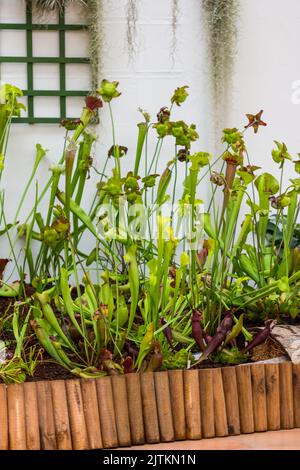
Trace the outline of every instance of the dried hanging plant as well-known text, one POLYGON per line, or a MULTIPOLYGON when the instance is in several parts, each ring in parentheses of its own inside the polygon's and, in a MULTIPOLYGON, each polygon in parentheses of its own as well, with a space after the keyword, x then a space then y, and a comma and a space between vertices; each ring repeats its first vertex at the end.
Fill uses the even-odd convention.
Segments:
POLYGON ((127 0, 126 10, 127 26, 127 44, 129 57, 130 61, 133 60, 136 55, 138 49, 137 32, 138 11, 137 2, 136 0, 127 0))
POLYGON ((86 6, 89 0, 26 0, 27 2, 28 3, 32 5, 36 10, 41 11, 49 11, 57 9, 57 8, 61 10, 63 8, 68 4, 66 3, 78 3, 82 5, 86 6))
POLYGON ((177 50, 177 31, 179 12, 179 0, 173 0, 172 5, 172 33, 171 52, 171 56, 173 64, 174 64, 176 56, 177 50))
POLYGON ((91 68, 91 83, 92 91, 96 90, 98 86, 102 67, 101 53, 103 40, 103 30, 102 26, 103 14, 103 0, 88 0, 88 7, 86 10, 86 15, 88 27, 89 35, 89 53, 91 68))
POLYGON ((234 66, 234 61, 236 53, 237 26, 237 22, 239 15, 239 0, 202 0, 203 17, 207 35, 208 51, 211 74, 210 73, 213 100, 215 111, 215 121, 217 129, 226 110, 226 106, 230 96, 231 83, 234 66))

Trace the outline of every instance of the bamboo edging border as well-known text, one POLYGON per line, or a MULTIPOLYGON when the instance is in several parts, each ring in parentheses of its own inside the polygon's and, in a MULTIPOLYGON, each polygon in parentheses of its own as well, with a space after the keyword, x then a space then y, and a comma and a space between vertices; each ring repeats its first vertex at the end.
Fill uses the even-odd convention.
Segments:
POLYGON ((75 450, 111 448, 149 443, 168 442, 176 440, 209 438, 270 430, 289 429, 300 426, 300 366, 285 362, 277 364, 260 363, 213 369, 191 370, 179 370, 108 377, 86 380, 75 379, 6 385, 0 384, 0 450, 75 450))

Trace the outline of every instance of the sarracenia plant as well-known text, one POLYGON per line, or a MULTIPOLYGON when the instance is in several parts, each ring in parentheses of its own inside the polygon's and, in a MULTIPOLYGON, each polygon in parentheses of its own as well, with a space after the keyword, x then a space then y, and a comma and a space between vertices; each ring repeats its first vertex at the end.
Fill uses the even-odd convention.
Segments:
MULTIPOLYGON (((284 189, 283 171, 290 157, 285 144, 277 142, 271 157, 281 168, 281 182, 267 172, 256 175, 259 168, 250 162, 245 143, 245 129, 256 131, 263 125, 262 111, 256 115, 247 115, 249 122, 243 131, 233 128, 225 129, 223 135, 224 151, 215 161, 208 152, 192 150, 199 136, 195 125, 173 119, 173 107, 182 105, 188 97, 187 86, 176 88, 169 105, 161 108, 154 123, 147 112, 141 111, 144 119, 138 126, 136 147, 132 150, 118 142, 112 102, 119 97, 118 82, 103 80, 95 95, 87 97, 80 120, 63 122, 66 132, 62 157, 51 169, 51 176, 43 189, 36 188, 35 204, 23 222, 18 219, 46 151, 38 144, 34 167, 11 224, 6 218, 4 200, 1 196, 1 222, 8 239, 11 253, 3 262, 1 277, 8 258, 13 257, 18 271, 18 284, 8 285, 2 280, 0 296, 12 292, 30 307, 24 327, 17 327, 19 316, 15 316, 16 353, 19 358, 30 325, 41 345, 56 362, 76 375, 88 377, 193 365, 206 360, 234 363, 245 361, 250 350, 266 338, 274 325, 269 318, 289 311, 295 317, 299 312, 300 255, 297 248, 290 248, 299 211, 300 179, 296 178, 284 189), (92 157, 96 136, 90 124, 92 118, 103 105, 108 106, 112 132, 112 145, 100 170, 95 168, 92 157), (94 170, 99 178, 92 203, 86 211, 82 207, 89 176, 94 170), (174 142, 174 152, 161 175, 156 171, 166 140, 174 142), (246 329, 247 319, 256 315, 267 322, 261 334, 254 336, 246 329), (275 211, 275 227, 281 226, 282 247, 268 236, 268 220, 275 211), (209 175, 212 195, 204 210, 200 196, 203 191, 203 182, 209 175), (19 265, 16 241, 24 237, 24 261, 19 265), (132 170, 124 174, 122 161, 132 154, 132 170), (30 297, 26 295, 25 276, 28 272, 34 292, 30 297), (176 201, 179 174, 184 174, 182 196, 176 201), (152 156, 148 140, 154 130, 157 141, 152 156), (41 213, 40 204, 48 198, 47 210, 41 213), (87 233, 89 238, 90 250, 84 240, 87 233)), ((295 161, 295 170, 299 173, 299 162, 295 161)))
POLYGON ((19 117, 22 109, 25 109, 24 105, 17 100, 23 95, 22 91, 16 87, 8 84, 0 85, 0 180, 4 168, 4 164, 8 141, 11 124, 13 117, 19 117))

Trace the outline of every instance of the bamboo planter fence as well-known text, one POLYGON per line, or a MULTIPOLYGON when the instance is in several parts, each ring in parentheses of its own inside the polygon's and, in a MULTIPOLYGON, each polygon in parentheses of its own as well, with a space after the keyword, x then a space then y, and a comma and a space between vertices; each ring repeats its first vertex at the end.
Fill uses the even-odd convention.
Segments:
POLYGON ((190 439, 197 439, 300 427, 300 366, 286 362, 278 364, 251 364, 215 369, 185 370, 106 377, 100 379, 32 382, 22 384, 0 385, 0 450, 70 450, 97 449, 190 439))

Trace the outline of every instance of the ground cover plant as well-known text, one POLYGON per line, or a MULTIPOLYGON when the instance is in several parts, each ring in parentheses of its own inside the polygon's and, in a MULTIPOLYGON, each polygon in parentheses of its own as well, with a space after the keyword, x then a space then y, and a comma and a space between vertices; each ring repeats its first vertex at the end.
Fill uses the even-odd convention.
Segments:
MULTIPOLYGON (((293 161, 284 142, 275 142, 271 157, 281 168, 280 182, 272 174, 261 172, 248 155, 245 138, 247 132, 256 132, 266 125, 262 118, 262 111, 255 115, 248 114, 244 129, 228 128, 223 131, 224 152, 216 159, 201 148, 196 125, 172 118, 174 107, 180 107, 188 99, 188 86, 176 88, 168 104, 160 108, 154 120, 142 109, 135 149, 129 149, 116 140, 117 121, 113 112, 113 101, 120 98, 119 83, 103 80, 96 93, 87 97, 79 120, 62 122, 66 132, 62 155, 51 168, 49 180, 43 188, 34 186, 40 163, 47 151, 37 143, 35 162, 29 179, 20 195, 16 214, 7 213, 5 190, 0 192, 0 238, 8 243, 8 252, 0 261, 0 330, 1 340, 0 379, 6 382, 21 381, 34 374, 40 362, 50 359, 73 375, 86 378, 140 371, 193 367, 216 363, 235 364, 248 361, 252 349, 266 340, 276 322, 285 322, 289 316, 296 320, 300 310, 298 295, 300 284, 300 253, 297 245, 300 183, 298 160, 293 161), (91 122, 104 105, 108 107, 111 120, 112 143, 102 168, 96 168, 91 157, 97 136, 91 122), (99 176, 93 200, 88 209, 82 209, 91 171, 99 176), (158 174, 158 163, 166 141, 173 141, 174 154, 162 173, 158 174), (21 209, 27 208, 28 193, 31 186, 35 187, 35 199, 24 220, 20 220, 21 209), (199 198, 199 189, 210 185, 211 198, 205 205, 199 198), (284 171, 286 165, 295 165, 295 178, 285 182, 284 171), (177 201, 179 172, 185 175, 181 196, 177 201), (132 170, 124 174, 123 160, 131 158, 132 170), (156 142, 154 153, 150 153, 150 138, 156 142), (8 264, 13 265, 12 274, 4 276, 8 264), (262 327, 258 332, 252 330, 253 323, 262 327), (20 254, 16 248, 21 240, 23 247, 20 254), (39 209, 46 202, 46 212, 39 209)), ((22 91, 6 84, 1 90, 0 119, 0 178, 3 174, 12 117, 20 114, 22 107, 18 101, 22 91)))

